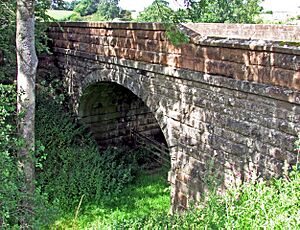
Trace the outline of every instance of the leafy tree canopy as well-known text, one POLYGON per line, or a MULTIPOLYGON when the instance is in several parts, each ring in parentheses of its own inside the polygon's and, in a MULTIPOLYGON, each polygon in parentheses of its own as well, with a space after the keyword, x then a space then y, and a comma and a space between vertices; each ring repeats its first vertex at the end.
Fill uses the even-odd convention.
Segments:
POLYGON ((80 0, 74 9, 75 12, 80 13, 81 16, 85 16, 93 14, 97 12, 98 17, 102 18, 105 20, 110 20, 119 17, 121 10, 119 6, 118 7, 119 1, 120 0, 80 0))
POLYGON ((145 8, 145 10, 138 15, 137 21, 140 22, 171 22, 173 17, 174 19, 175 13, 169 6, 169 5, 168 1, 162 0, 155 0, 149 7, 145 8))
POLYGON ((189 20, 193 22, 197 22, 230 23, 255 23, 256 17, 262 11, 262 7, 259 6, 262 0, 204 0, 194 1, 190 0, 189 5, 187 9, 188 13, 187 14, 189 20))
POLYGON ((61 10, 66 9, 67 5, 67 4, 68 3, 63 0, 52 0, 51 5, 51 9, 57 10, 61 10))
POLYGON ((121 13, 121 10, 119 6, 118 7, 119 1, 120 0, 101 0, 98 6, 97 14, 101 16, 106 20, 112 20, 112 19, 120 17, 121 13))
POLYGON ((260 4, 263 0, 185 0, 185 9, 181 9, 175 12, 169 7, 168 1, 162 0, 155 0, 152 5, 146 8, 138 17, 137 21, 152 22, 171 22, 184 22, 188 21, 193 22, 203 22, 236 23, 256 23, 256 16, 259 15, 262 10, 260 4))
MULTIPOLYGON (((0 1, 0 82, 10 82, 15 79, 16 71, 15 67, 16 65, 15 48, 16 50, 15 42, 16 20, 16 0, 7 0, 5 1, 0 1)), ((38 22, 47 21, 51 18, 46 14, 46 10, 50 8, 50 1, 46 0, 36 0, 35 12, 36 20, 36 46, 38 52, 45 51, 47 48, 44 43, 46 36, 44 32, 45 26, 38 22)))
POLYGON ((74 7, 74 11, 78 13, 82 16, 84 16, 92 14, 96 12, 97 10, 97 6, 99 2, 99 0, 80 0, 77 5, 74 7))

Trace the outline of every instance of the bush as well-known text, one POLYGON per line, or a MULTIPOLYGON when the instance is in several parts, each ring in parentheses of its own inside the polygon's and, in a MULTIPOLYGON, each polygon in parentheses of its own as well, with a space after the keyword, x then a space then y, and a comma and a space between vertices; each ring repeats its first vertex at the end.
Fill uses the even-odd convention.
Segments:
POLYGON ((16 58, 15 57, 15 31, 16 29, 15 22, 16 24, 15 13, 16 2, 12 0, 8 1, 1 1, 0 4, 0 82, 12 82, 13 78, 15 75, 16 58))
POLYGON ((84 200, 86 203, 90 200, 103 200, 103 197, 119 193, 125 184, 132 181, 137 165, 137 161, 136 156, 129 151, 118 149, 110 148, 105 151, 100 153, 97 145, 85 129, 76 122, 71 113, 64 110, 59 96, 54 99, 48 95, 50 93, 44 90, 52 87, 42 87, 37 99, 36 130, 36 135, 37 141, 45 146, 45 151, 39 154, 39 158, 45 159, 41 162, 42 168, 38 172, 38 183, 48 195, 51 202, 58 202, 61 207, 66 208, 73 207, 77 205, 82 195, 85 195, 84 200))
POLYGON ((23 143, 17 138, 16 131, 16 89, 14 85, 0 85, 0 160, 0 229, 7 228, 19 228, 19 219, 25 215, 30 215, 29 228, 38 228, 42 225, 46 225, 52 221, 54 217, 53 213, 53 209, 49 207, 46 201, 47 197, 41 194, 39 189, 36 190, 34 197, 31 197, 21 191, 24 186, 24 180, 19 167, 17 155, 18 147, 23 143), (35 204, 34 206, 33 215, 27 211, 20 208, 20 202, 24 200, 24 196, 35 204))
POLYGON ((13 116, 16 108, 15 103, 15 90, 14 86, 0 84, 0 151, 0 185, 0 227, 7 227, 15 224, 17 219, 17 210, 19 194, 18 189, 18 177, 17 164, 15 156, 16 151, 15 146, 16 137, 15 139, 16 126, 13 122, 14 118, 13 116))

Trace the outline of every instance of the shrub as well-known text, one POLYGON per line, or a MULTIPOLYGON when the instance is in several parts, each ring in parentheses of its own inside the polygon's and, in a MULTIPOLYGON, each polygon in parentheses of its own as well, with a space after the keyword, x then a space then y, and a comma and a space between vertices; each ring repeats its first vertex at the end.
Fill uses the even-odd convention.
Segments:
POLYGON ((13 228, 18 228, 20 218, 25 215, 30 215, 28 228, 38 228, 52 222, 55 216, 54 214, 55 210, 49 207, 45 194, 41 194, 38 187, 33 198, 23 193, 21 188, 24 186, 24 180, 19 167, 17 155, 18 148, 22 143, 16 134, 16 89, 14 85, 4 85, 0 84, 0 170, 0 229, 13 228), (34 204, 34 209, 32 214, 20 208, 20 204, 21 200, 24 200, 24 195, 27 200, 31 200, 34 204))
POLYGON ((270 184, 266 182, 259 182, 255 184, 245 184, 238 190, 228 191, 226 198, 226 208, 227 228, 245 229, 256 229, 260 228, 279 229, 299 229, 300 225, 300 172, 295 167, 290 174, 289 179, 279 178, 281 179, 275 179, 269 182, 270 184))
POLYGON ((45 146, 45 151, 38 157, 45 159, 40 163, 43 167, 38 172, 38 183, 48 195, 51 202, 57 201, 63 208, 73 207, 77 205, 82 195, 85 195, 84 199, 85 203, 92 199, 100 201, 103 197, 120 192, 125 184, 130 182, 133 178, 137 165, 137 161, 136 156, 129 151, 118 149, 110 148, 103 152, 99 152, 98 147, 87 131, 75 121, 71 113, 64 110, 59 96, 55 99, 49 96, 49 91, 44 91, 52 87, 42 87, 39 92, 37 103, 36 126, 36 139, 45 146))
POLYGON ((0 185, 0 227, 7 227, 13 225, 18 221, 16 221, 17 217, 16 214, 19 195, 18 188, 18 178, 17 163, 15 157, 15 142, 16 140, 15 135, 16 127, 13 123, 13 115, 16 108, 15 103, 15 91, 14 86, 0 84, 0 151, 0 185))

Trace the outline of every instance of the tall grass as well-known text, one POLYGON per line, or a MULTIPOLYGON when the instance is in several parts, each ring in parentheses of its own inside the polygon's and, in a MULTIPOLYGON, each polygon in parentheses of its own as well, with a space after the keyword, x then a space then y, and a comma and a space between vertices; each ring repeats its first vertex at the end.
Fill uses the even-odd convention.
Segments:
POLYGON ((117 196, 105 197, 101 203, 94 203, 84 204, 75 221, 75 210, 72 210, 54 224, 51 228, 58 229, 150 229, 229 229, 300 229, 300 172, 295 167, 287 179, 275 179, 268 182, 261 182, 249 184, 245 184, 237 188, 228 191, 224 196, 220 196, 215 193, 209 193, 198 206, 186 211, 183 215, 169 215, 169 192, 168 185, 165 180, 165 175, 161 173, 152 175, 143 174, 139 176, 135 182, 129 185, 117 196))
POLYGON ((51 229, 110 229, 117 228, 124 223, 129 223, 133 222, 137 224, 142 220, 150 218, 155 218, 158 213, 164 216, 168 215, 170 204, 170 193, 169 186, 166 180, 166 173, 163 169, 154 173, 141 173, 133 183, 129 184, 117 195, 107 196, 103 196, 102 200, 97 202, 82 202, 81 209, 78 213, 77 218, 75 217, 76 211, 72 210, 65 212, 65 215, 51 226, 51 229))
POLYGON ((220 196, 215 193, 208 194, 208 198, 199 205, 199 207, 190 209, 182 216, 176 215, 172 216, 159 213, 153 216, 146 218, 137 218, 126 221, 114 223, 113 229, 188 229, 273 229, 300 229, 300 172, 295 168, 290 174, 288 181, 282 178, 270 181, 269 183, 265 182, 259 182, 255 184, 245 184, 238 188, 228 191, 224 196, 220 196))

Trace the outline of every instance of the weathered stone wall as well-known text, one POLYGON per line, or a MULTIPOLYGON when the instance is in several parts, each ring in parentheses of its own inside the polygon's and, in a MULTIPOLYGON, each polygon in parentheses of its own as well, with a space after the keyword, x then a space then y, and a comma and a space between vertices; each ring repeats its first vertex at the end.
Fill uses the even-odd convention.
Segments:
MULTIPOLYGON (((219 37, 208 37, 203 34, 197 35, 192 31, 188 31, 191 35, 191 43, 177 47, 173 46, 166 38, 165 32, 161 24, 146 23, 142 24, 132 23, 62 23, 61 27, 55 26, 51 27, 49 35, 54 39, 54 46, 59 48, 78 51, 77 53, 83 52, 108 57, 113 57, 144 62, 185 69, 212 74, 220 75, 231 78, 256 82, 291 88, 300 90, 300 51, 299 47, 290 47, 287 43, 250 39, 231 39, 219 37)), ((292 26, 294 34, 290 40, 295 40, 295 37, 299 39, 300 30, 299 26, 292 26)), ((264 30, 268 31, 277 28, 271 25, 264 30)))
POLYGON ((279 43, 269 41, 200 37, 192 34, 191 43, 176 48, 166 40, 165 33, 160 24, 96 23, 65 23, 62 30, 55 26, 50 28, 50 35, 53 39, 54 51, 76 108, 80 97, 89 86, 102 82, 113 82, 123 86, 131 91, 141 99, 154 115, 165 137, 171 156, 171 168, 169 179, 172 185, 172 210, 184 209, 189 205, 189 201, 198 200, 206 186, 208 174, 213 174, 221 183, 220 189, 245 181, 283 175, 296 160, 293 143, 300 129, 300 102, 299 85, 300 48, 289 46, 282 47, 279 43))
POLYGON ((227 23, 229 24, 217 23, 187 23, 183 25, 196 33, 205 36, 213 36, 231 38, 256 39, 268 40, 275 41, 282 41, 299 42, 300 40, 299 26, 291 25, 281 25, 259 24, 235 24, 227 23))

